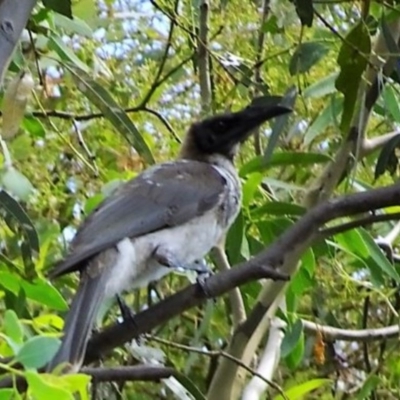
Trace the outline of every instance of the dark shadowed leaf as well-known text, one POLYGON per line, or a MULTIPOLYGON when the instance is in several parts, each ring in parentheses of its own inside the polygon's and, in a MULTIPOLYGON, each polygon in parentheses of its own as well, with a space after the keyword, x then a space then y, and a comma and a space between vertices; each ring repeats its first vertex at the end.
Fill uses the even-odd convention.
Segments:
POLYGON ((398 164, 398 159, 396 155, 396 148, 400 147, 400 134, 394 137, 387 142, 384 146, 379 156, 376 164, 374 177, 377 179, 387 171, 391 174, 394 174, 397 168, 398 164))
POLYGON ((299 16, 301 23, 301 24, 306 26, 311 27, 313 22, 313 14, 314 16, 313 4, 312 0, 294 0, 297 15, 299 16))
MULTIPOLYGON (((382 12, 382 17, 380 22, 381 28, 382 33, 385 40, 386 45, 388 49, 391 54, 398 54, 399 52, 399 47, 396 42, 392 35, 391 31, 387 23, 384 12, 383 14, 382 12)), ((398 58, 394 64, 394 68, 393 75, 395 75, 395 80, 400 81, 400 67, 399 63, 398 58)))
MULTIPOLYGON (((272 132, 267 145, 264 155, 263 163, 268 163, 278 142, 278 140, 283 131, 286 124, 289 119, 290 114, 286 114, 275 118, 275 121, 272 127, 272 132)), ((291 86, 286 92, 280 104, 290 107, 288 108, 293 108, 298 94, 296 86, 291 86)))
POLYGON ((48 8, 69 18, 72 18, 71 0, 43 0, 43 4, 48 8))
POLYGON ((39 241, 37 233, 34 226, 32 222, 25 211, 19 203, 11 197, 8 193, 3 190, 0 190, 0 207, 4 209, 7 215, 17 220, 26 235, 30 246, 35 252, 39 253, 39 241))
POLYGON ((289 65, 289 71, 291 75, 301 74, 307 72, 316 64, 327 54, 329 50, 327 46, 323 43, 319 42, 304 42, 299 45, 291 58, 289 65))
POLYGON ((241 253, 242 244, 244 239, 244 217, 241 211, 233 224, 230 229, 227 236, 226 243, 226 250, 230 263, 234 265, 243 260, 241 253))
POLYGON ((371 51, 371 42, 368 30, 363 22, 359 22, 348 34, 340 50, 337 61, 340 67, 340 73, 336 81, 336 87, 344 96, 344 103, 341 124, 341 128, 343 132, 347 131, 350 125, 351 121, 356 105, 358 90, 362 75, 368 62, 368 58, 371 51))
POLYGON ((185 375, 180 373, 176 373, 174 376, 188 392, 192 395, 195 400, 206 400, 206 398, 197 387, 192 380, 191 380, 185 375))
POLYGON ((286 333, 281 345, 281 355, 283 358, 289 355, 293 350, 297 344, 301 337, 303 332, 303 327, 302 323, 300 319, 299 319, 293 324, 288 326, 286 333))

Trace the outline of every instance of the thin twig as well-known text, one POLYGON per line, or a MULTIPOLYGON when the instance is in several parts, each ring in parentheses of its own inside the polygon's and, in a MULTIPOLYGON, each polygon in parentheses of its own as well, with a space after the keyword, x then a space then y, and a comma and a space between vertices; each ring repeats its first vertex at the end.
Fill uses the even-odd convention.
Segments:
POLYGON ((238 365, 254 376, 258 377, 260 379, 269 385, 273 388, 286 400, 288 399, 283 390, 279 385, 272 381, 266 379, 256 371, 250 367, 245 364, 240 360, 221 350, 203 350, 198 348, 185 345, 150 335, 144 335, 147 339, 172 347, 185 351, 199 354, 210 357, 224 357, 230 360, 238 365))
POLYGON ((394 220, 398 220, 400 217, 400 212, 395 213, 385 214, 374 215, 376 214, 366 216, 368 217, 361 218, 345 223, 331 227, 320 230, 320 238, 326 238, 353 229, 360 227, 369 225, 380 222, 385 222, 394 220))

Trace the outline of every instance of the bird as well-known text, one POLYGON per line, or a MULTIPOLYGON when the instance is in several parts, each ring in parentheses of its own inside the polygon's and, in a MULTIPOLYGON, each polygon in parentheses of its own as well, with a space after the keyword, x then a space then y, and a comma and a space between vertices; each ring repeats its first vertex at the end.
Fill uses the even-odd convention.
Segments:
POLYGON ((151 282, 157 281, 173 270, 197 268, 198 262, 223 240, 239 212, 241 203, 241 183, 234 165, 234 158, 241 144, 265 121, 293 111, 281 103, 281 97, 273 96, 271 101, 264 104, 252 103, 240 111, 218 114, 193 123, 186 134, 177 159, 152 166, 120 186, 106 198, 86 218, 78 228, 66 256, 49 271, 49 278, 54 279, 68 273, 79 272, 80 276, 78 287, 65 319, 60 346, 54 357, 47 366, 47 372, 62 364, 70 372, 78 372, 83 363, 87 345, 100 307, 103 302, 129 290, 145 287, 151 282))

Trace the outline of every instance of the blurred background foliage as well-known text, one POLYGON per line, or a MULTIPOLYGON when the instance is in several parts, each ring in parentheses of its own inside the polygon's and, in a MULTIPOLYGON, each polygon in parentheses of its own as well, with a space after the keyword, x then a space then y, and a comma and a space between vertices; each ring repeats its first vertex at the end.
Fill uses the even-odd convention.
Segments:
MULTIPOLYGON (((86 397, 87 376, 76 375, 59 378, 33 372, 48 360, 56 349, 64 313, 77 285, 77 276, 68 276, 50 284, 45 277, 45 270, 61 258, 79 223, 119 182, 131 178, 153 163, 175 158, 181 139, 191 123, 204 115, 244 108, 255 96, 286 95, 285 101, 294 104, 294 114, 263 128, 242 150, 237 163, 243 183, 243 210, 227 237, 227 252, 231 265, 248 259, 274 240, 304 212, 303 196, 336 153, 345 137, 371 50, 371 42, 389 23, 400 16, 398 1, 209 0, 208 56, 211 99, 206 108, 199 83, 199 40, 200 0, 89 0, 61 1, 44 0, 37 4, 5 77, 3 97, 12 83, 20 82, 23 73, 32 75, 35 84, 17 134, 6 139, 12 165, 3 151, 0 203, 3 222, 0 227, 0 290, 1 326, 0 355, 20 361, 26 368, 20 373, 4 360, 5 371, 27 376, 32 399, 72 399, 72 391, 80 390, 81 399, 86 397)), ((367 346, 357 342, 325 341, 321 335, 304 333, 300 318, 347 329, 388 326, 397 322, 400 299, 398 292, 398 266, 384 258, 374 240, 385 236, 394 226, 384 222, 371 228, 354 230, 321 241, 306 252, 286 294, 286 312, 281 315, 288 322, 275 379, 291 399, 371 398, 399 399, 400 364, 397 339, 374 341, 367 346)), ((232 330, 230 303, 226 296, 171 321, 151 334, 164 341, 143 341, 190 380, 175 384, 165 381, 157 384, 133 383, 100 386, 97 398, 149 399, 183 397, 182 386, 195 397, 205 393, 215 367, 215 358, 176 348, 175 343, 212 351, 225 348, 232 330)), ((398 138, 395 133, 391 142, 363 158, 337 188, 335 194, 355 192, 391 183, 398 175, 398 138)), ((400 121, 398 65, 374 107, 367 131, 369 139, 396 131, 400 121)), ((128 366, 141 358, 134 344, 129 353, 117 349, 105 363, 128 366)), ((173 274, 158 286, 164 297, 187 285, 186 276, 173 274)), ((256 282, 240 288, 247 310, 251 308, 262 286, 256 282)), ((148 301, 144 290, 134 299, 132 294, 126 298, 139 309, 148 301)), ((0 389, 0 399, 19 398, 14 389, 0 389)), ((102 317, 103 323, 118 318, 118 310, 114 307, 102 317)), ((276 392, 267 398, 283 398, 276 392)))

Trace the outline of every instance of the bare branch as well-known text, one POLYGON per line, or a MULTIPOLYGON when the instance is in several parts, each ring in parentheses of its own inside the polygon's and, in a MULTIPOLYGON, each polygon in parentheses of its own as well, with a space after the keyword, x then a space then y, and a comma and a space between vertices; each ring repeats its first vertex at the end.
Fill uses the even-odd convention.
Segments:
POLYGON ((334 340, 353 341, 366 342, 384 339, 395 338, 399 336, 400 329, 399 325, 394 325, 382 328, 375 328, 356 330, 338 328, 330 326, 322 325, 306 320, 302 320, 304 331, 310 334, 316 334, 317 332, 321 332, 326 340, 334 340))

